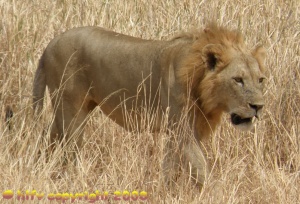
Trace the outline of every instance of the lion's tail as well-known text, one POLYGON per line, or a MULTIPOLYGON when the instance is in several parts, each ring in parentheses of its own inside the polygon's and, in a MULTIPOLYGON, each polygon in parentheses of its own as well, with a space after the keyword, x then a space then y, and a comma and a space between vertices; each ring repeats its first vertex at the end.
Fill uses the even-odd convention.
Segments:
POLYGON ((46 87, 46 76, 44 68, 44 62, 43 64, 44 58, 43 56, 42 56, 39 62, 39 64, 37 70, 35 74, 33 86, 33 108, 36 113, 40 113, 43 107, 43 103, 44 95, 46 87))

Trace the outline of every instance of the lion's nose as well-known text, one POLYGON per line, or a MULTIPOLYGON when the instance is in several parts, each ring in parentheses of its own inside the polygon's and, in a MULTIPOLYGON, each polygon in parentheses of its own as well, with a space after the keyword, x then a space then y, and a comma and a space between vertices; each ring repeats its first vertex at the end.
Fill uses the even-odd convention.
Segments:
POLYGON ((262 109, 264 105, 262 104, 253 104, 249 103, 249 106, 255 110, 257 112, 262 109))

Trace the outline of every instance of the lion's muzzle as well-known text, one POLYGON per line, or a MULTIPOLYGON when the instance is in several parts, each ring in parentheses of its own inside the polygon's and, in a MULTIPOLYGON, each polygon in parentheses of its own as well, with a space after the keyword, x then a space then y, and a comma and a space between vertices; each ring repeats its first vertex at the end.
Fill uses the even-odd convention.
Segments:
POLYGON ((254 114, 250 116, 246 117, 245 116, 243 117, 240 115, 236 113, 232 113, 231 116, 231 121, 234 125, 238 125, 250 123, 253 123, 255 119, 258 119, 260 114, 259 114, 263 106, 264 105, 259 105, 249 104, 249 106, 254 114))

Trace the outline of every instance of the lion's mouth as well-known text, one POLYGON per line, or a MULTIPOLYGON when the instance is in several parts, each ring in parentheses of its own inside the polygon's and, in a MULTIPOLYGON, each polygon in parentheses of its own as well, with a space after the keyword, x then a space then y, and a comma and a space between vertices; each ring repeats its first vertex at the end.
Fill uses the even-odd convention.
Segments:
POLYGON ((251 123, 253 119, 253 117, 246 118, 242 118, 242 117, 234 113, 232 114, 231 115, 231 121, 234 125, 238 125, 246 123, 251 123))

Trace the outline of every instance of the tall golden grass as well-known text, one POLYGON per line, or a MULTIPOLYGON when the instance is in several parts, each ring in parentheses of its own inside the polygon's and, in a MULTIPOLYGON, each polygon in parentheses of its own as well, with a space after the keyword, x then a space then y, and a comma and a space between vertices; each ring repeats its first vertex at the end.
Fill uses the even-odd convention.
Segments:
MULTIPOLYGON (((17 199, 17 189, 22 192, 35 190, 39 193, 45 193, 45 197, 38 203, 48 203, 47 195, 51 193, 66 193, 107 191, 112 194, 116 191, 146 191, 148 195, 147 203, 300 203, 300 197, 300 110, 299 106, 300 102, 300 2, 296 0, 285 1, 279 0, 228 1, 218 0, 209 1, 171 0, 132 0, 128 1, 118 0, 87 1, 73 0, 46 1, 26 0, 17 0, 0 1, 0 102, 1 125, 0 130, 0 192, 12 189, 16 196, 7 201, 0 195, 0 202, 15 203, 17 199), (148 149, 153 146, 153 135, 147 132, 139 133, 130 133, 119 127, 97 111, 93 113, 85 130, 85 146, 78 154, 78 166, 61 167, 63 149, 56 151, 56 155, 47 163, 45 159, 45 150, 47 146, 48 128, 52 121, 52 110, 48 96, 43 113, 37 120, 32 118, 31 100, 33 76, 42 52, 50 40, 55 36, 70 28, 89 25, 96 25, 134 36, 150 39, 166 39, 177 32, 203 28, 206 23, 214 19, 219 24, 241 30, 249 45, 263 44, 267 50, 267 76, 266 105, 263 118, 253 131, 245 133, 235 130, 228 122, 225 116, 220 127, 203 146, 212 170, 201 192, 187 178, 179 179, 171 189, 166 190, 160 178, 160 163, 163 156, 161 143, 155 155, 148 157, 148 149), (10 123, 11 131, 4 123, 6 105, 10 105, 15 113, 10 123)), ((128 203, 128 201, 114 201, 112 195, 107 203, 128 203)), ((158 134, 160 143, 168 136, 162 132, 158 134)), ((37 203, 37 198, 26 203, 37 203)), ((85 199, 80 203, 88 203, 85 199)))

